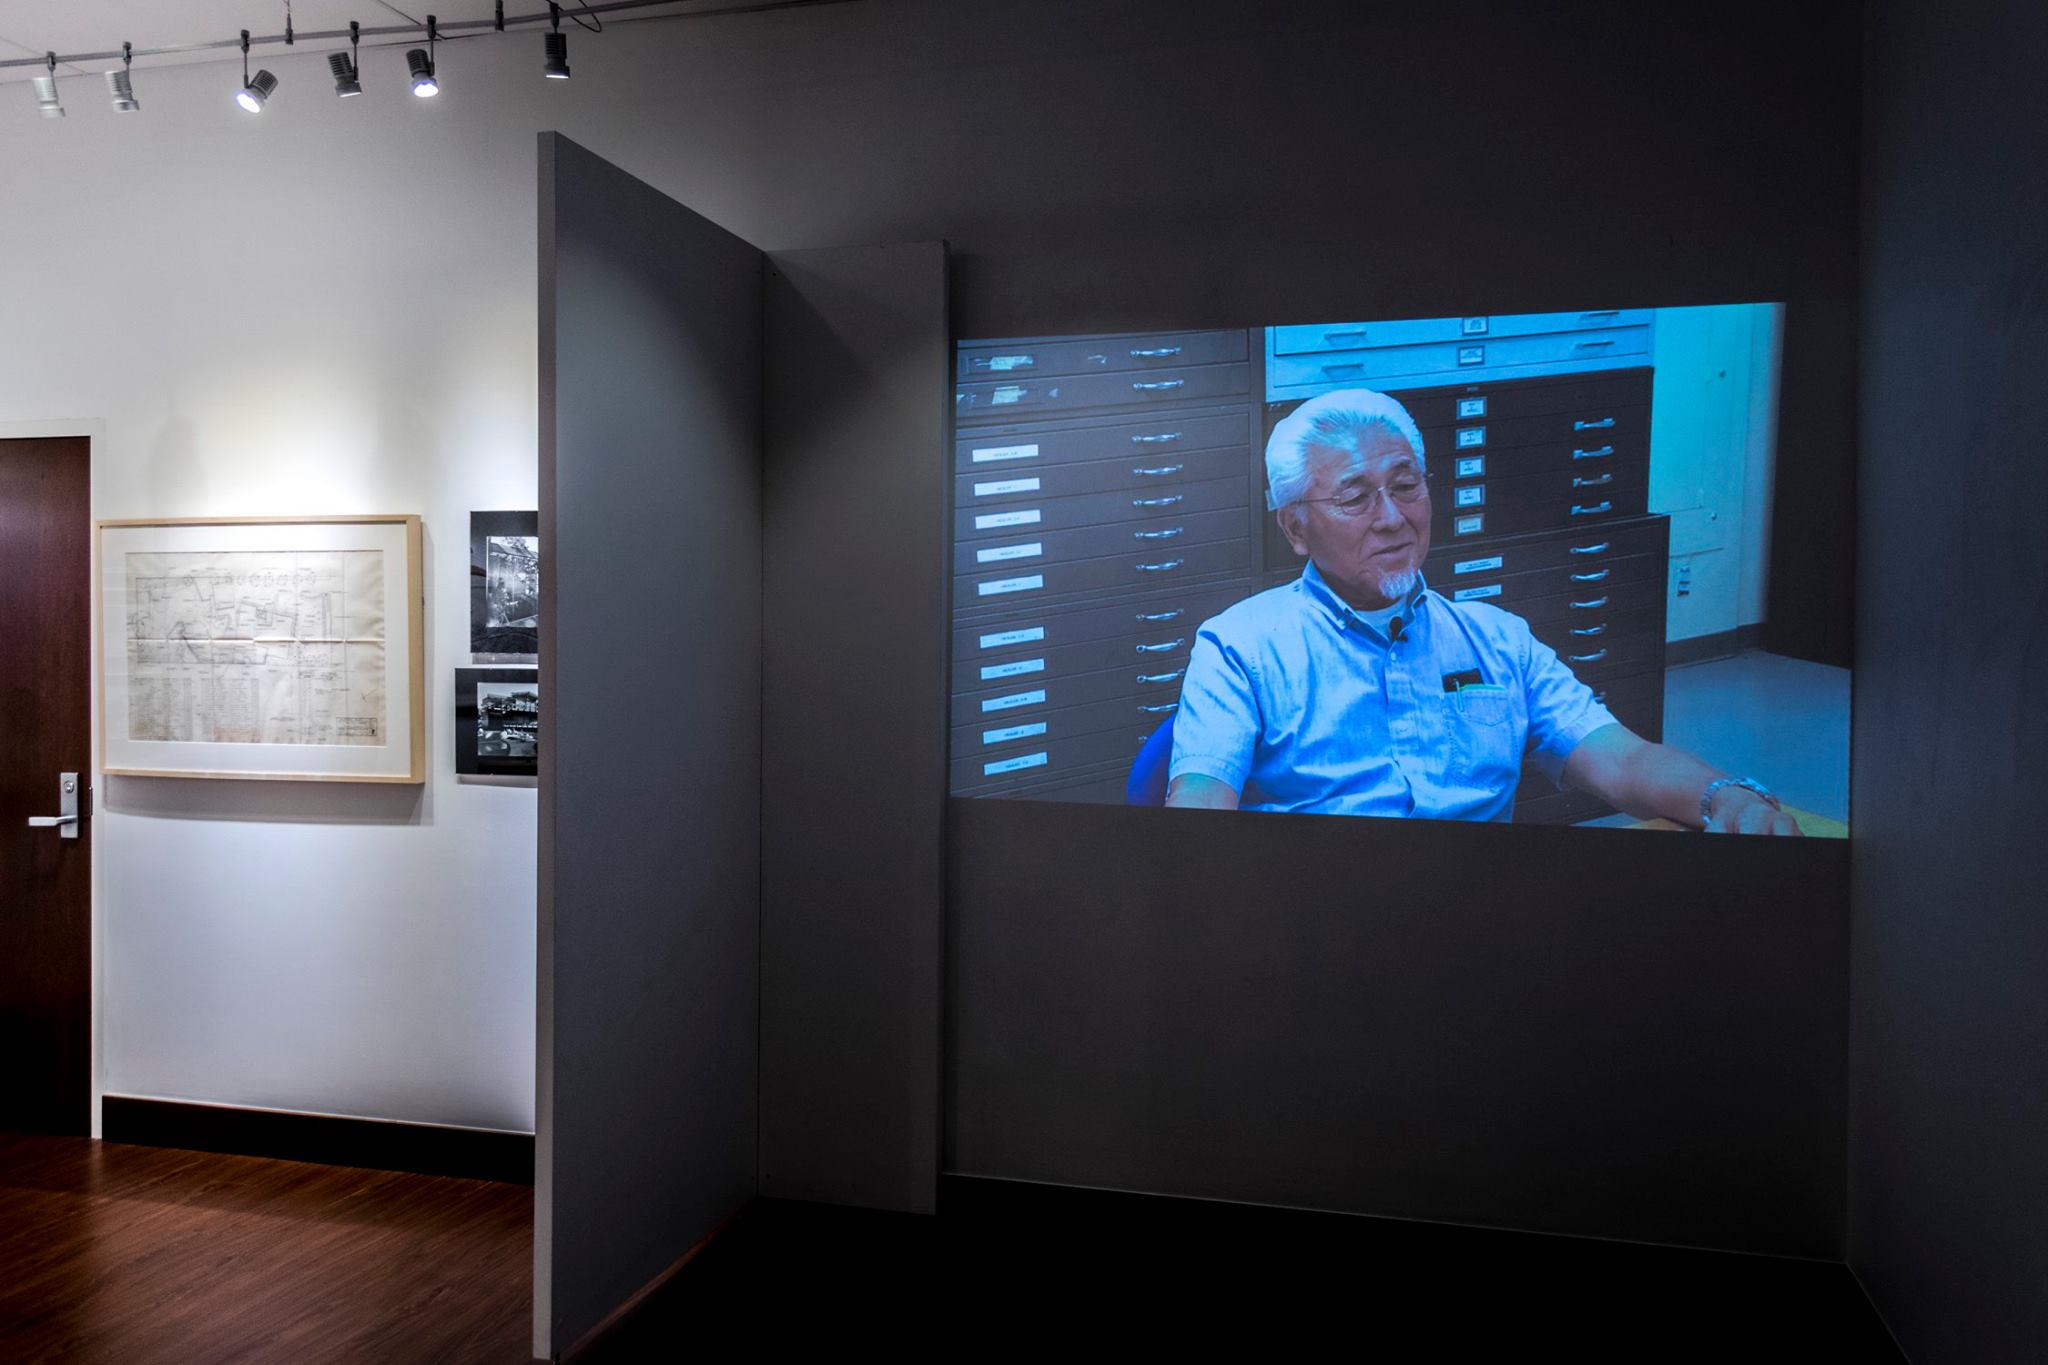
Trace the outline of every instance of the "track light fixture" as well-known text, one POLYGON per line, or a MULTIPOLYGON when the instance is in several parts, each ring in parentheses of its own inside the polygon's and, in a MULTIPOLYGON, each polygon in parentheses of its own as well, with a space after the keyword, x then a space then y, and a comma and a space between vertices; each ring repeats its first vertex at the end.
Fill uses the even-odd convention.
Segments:
POLYGON ((131 70, 132 58, 132 44, 123 42, 123 68, 118 71, 110 69, 104 74, 113 107, 118 112, 133 112, 141 110, 141 106, 133 91, 131 70))
POLYGON ((331 53, 328 58, 337 96, 343 98, 362 94, 359 78, 359 53, 360 25, 352 21, 350 25, 350 52, 345 54, 340 52, 331 53))
POLYGON ((250 44, 249 30, 241 30, 244 82, 242 88, 235 94, 236 101, 243 110, 252 113, 259 113, 278 86, 278 79, 267 70, 258 70, 252 80, 248 71, 248 56, 250 44))
POLYGON ((31 77, 38 104, 38 114, 45 119, 56 119, 65 117, 56 81, 56 54, 52 51, 46 54, 49 75, 31 77))
POLYGON ((437 18, 430 14, 427 19, 429 45, 427 49, 410 49, 406 55, 412 81, 412 92, 417 97, 425 98, 437 95, 439 90, 435 69, 434 52, 437 35, 437 18))
POLYGON ((564 80, 569 79, 571 74, 567 58, 567 37, 560 32, 560 5, 551 1, 548 7, 554 30, 544 35, 545 61, 543 74, 547 79, 564 80))

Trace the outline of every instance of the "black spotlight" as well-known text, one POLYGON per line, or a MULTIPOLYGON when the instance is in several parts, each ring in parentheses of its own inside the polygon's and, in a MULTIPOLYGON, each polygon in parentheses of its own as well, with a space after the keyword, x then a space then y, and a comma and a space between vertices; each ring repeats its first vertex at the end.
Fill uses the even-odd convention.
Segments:
POLYGON ((427 22, 429 42, 428 49, 410 49, 406 55, 412 82, 412 92, 416 97, 427 98, 439 94, 433 51, 437 35, 437 21, 435 16, 429 14, 427 22))
POLYGON ((351 97, 362 93, 359 78, 358 46, 360 30, 358 22, 350 22, 351 51, 347 53, 331 53, 328 60, 335 83, 335 91, 338 97, 351 97))
POLYGON ((244 86, 235 94, 236 101, 246 112, 259 113, 278 86, 278 79, 267 70, 258 70, 252 79, 248 73, 248 56, 250 45, 249 31, 244 29, 241 33, 241 47, 244 65, 244 86))
POLYGON ((546 58, 543 75, 548 79, 563 80, 569 79, 571 74, 567 58, 567 36, 558 32, 551 32, 544 35, 546 58))

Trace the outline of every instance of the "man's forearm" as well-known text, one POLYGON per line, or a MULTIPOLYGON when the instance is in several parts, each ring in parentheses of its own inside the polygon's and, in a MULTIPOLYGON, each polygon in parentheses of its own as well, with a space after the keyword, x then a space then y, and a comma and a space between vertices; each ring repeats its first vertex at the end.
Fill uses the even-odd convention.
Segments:
POLYGON ((1641 817, 1661 817, 1690 828, 1700 827, 1700 797, 1708 785, 1724 774, 1686 751, 1646 740, 1640 746, 1627 753, 1617 766, 1616 792, 1601 794, 1618 808, 1641 817))
POLYGON ((1222 780, 1196 773, 1185 773, 1171 781, 1165 800, 1167 806, 1234 810, 1240 807, 1240 791, 1222 780))

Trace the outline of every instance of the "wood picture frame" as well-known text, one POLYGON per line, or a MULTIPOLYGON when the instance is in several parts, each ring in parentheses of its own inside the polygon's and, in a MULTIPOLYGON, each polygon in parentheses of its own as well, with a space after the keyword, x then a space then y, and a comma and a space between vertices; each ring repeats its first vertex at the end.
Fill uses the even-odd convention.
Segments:
POLYGON ((108 775, 419 784, 426 780, 423 531, 418 515, 102 519, 95 524, 96 669, 100 711, 100 771, 108 775))

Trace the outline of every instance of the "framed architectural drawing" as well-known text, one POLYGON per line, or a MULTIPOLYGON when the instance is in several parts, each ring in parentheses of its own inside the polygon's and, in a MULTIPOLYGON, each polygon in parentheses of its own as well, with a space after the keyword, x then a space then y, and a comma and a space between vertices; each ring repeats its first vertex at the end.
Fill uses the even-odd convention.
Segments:
POLYGON ((456 673, 455 742, 457 772, 463 774, 538 777, 538 669, 528 668, 457 668, 456 673))
POLYGON ((476 661, 536 663, 538 655, 539 576, 537 511, 471 512, 471 651, 476 661))
POLYGON ((104 520, 98 526, 101 771, 121 775, 418 783, 425 780, 421 523, 417 516, 104 520))

